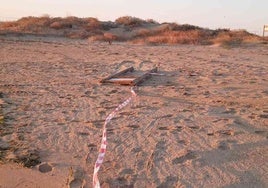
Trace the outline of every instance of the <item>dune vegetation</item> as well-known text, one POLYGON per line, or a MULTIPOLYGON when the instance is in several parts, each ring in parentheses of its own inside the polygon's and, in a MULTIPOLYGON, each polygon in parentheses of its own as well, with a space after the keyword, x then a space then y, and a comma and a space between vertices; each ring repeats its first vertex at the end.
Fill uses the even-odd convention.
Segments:
POLYGON ((63 18, 59 17, 50 17, 48 15, 40 17, 24 17, 18 20, 14 21, 0 22, 0 35, 13 34, 27 34, 49 36, 57 36, 80 39, 87 39, 90 41, 107 41, 110 43, 114 41, 123 42, 127 42, 139 44, 197 44, 208 45, 217 44, 230 45, 237 45, 242 43, 259 42, 268 42, 268 37, 264 38, 248 32, 245 30, 218 29, 214 30, 187 24, 167 23, 159 23, 156 21, 151 19, 145 20, 139 18, 128 16, 119 17, 114 22, 110 21, 100 21, 96 18, 89 17, 87 18, 80 18, 71 16, 63 18))

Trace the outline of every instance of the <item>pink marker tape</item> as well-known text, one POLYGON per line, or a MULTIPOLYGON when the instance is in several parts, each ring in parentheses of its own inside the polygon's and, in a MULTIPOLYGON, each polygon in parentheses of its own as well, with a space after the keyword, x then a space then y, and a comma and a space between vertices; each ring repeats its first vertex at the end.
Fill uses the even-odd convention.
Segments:
POLYGON ((95 163, 93 177, 93 187, 96 188, 100 188, 100 183, 98 177, 98 172, 102 163, 103 163, 104 157, 106 152, 107 144, 107 131, 106 127, 107 125, 117 113, 120 110, 129 104, 134 97, 136 97, 136 94, 132 87, 131 90, 132 96, 130 97, 118 106, 113 112, 109 114, 105 121, 103 128, 103 131, 101 143, 101 148, 100 146, 98 157, 95 163))

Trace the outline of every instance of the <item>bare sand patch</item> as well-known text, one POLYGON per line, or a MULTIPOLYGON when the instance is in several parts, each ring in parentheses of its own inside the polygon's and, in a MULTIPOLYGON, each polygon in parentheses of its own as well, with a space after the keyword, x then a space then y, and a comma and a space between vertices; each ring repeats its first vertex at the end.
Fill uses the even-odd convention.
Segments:
POLYGON ((135 45, 120 43, 109 45, 105 43, 92 43, 82 40, 69 40, 54 38, 15 38, 1 37, 0 50, 0 90, 3 102, 1 105, 5 121, 1 125, 1 145, 0 185, 4 187, 91 187, 92 174, 100 143, 103 123, 108 114, 130 95, 130 88, 118 85, 100 84, 98 80, 129 65, 141 70, 147 70, 156 64, 160 65, 160 72, 165 76, 154 76, 142 84, 137 91, 138 98, 131 105, 120 111, 108 126, 108 147, 104 162, 99 173, 100 182, 103 187, 268 187, 268 139, 268 66, 267 62, 268 52, 267 45, 243 46, 228 49, 219 47, 184 45, 166 46, 168 45, 153 46, 135 45), (23 164, 18 166, 13 162, 23 164))

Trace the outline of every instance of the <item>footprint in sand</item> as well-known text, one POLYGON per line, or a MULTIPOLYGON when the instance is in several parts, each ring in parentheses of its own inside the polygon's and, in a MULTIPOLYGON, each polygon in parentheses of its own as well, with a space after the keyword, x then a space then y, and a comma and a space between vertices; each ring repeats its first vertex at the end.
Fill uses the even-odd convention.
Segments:
POLYGON ((140 147, 136 147, 132 149, 131 152, 136 153, 138 153, 142 151, 142 148, 140 147))
POLYGON ((94 148, 92 147, 97 147, 97 145, 95 144, 88 144, 88 147, 94 148))
POLYGON ((226 150, 230 149, 230 146, 227 142, 223 141, 221 142, 220 142, 217 144, 217 148, 221 150, 226 150))
POLYGON ((165 181, 160 184, 157 188, 161 188, 172 187, 178 187, 176 186, 178 182, 178 177, 174 176, 169 176, 167 177, 166 177, 165 181))
POLYGON ((186 151, 182 156, 178 157, 176 157, 176 158, 172 160, 172 164, 181 164, 186 162, 187 161, 192 160, 197 158, 197 156, 195 152, 191 151, 186 151))
POLYGON ((233 145, 237 143, 237 141, 235 140, 227 140, 223 141, 220 141, 215 143, 215 147, 218 149, 223 150, 227 150, 231 149, 233 145))
POLYGON ((119 174, 119 176, 131 175, 135 172, 133 171, 135 170, 128 168, 121 170, 119 174))
POLYGON ((178 132, 181 132, 183 128, 182 126, 162 126, 158 128, 158 130, 163 131, 169 131, 175 134, 178 132))
POLYGON ((268 114, 262 114, 258 116, 261 118, 266 118, 267 119, 268 118, 268 114))
POLYGON ((165 126, 166 127, 160 127, 157 129, 162 130, 170 130, 170 128, 165 126))
POLYGON ((215 136, 213 135, 220 136, 225 136, 223 135, 231 136, 235 135, 235 132, 232 130, 217 130, 219 131, 209 132, 206 134, 209 136, 215 136))
POLYGON ((267 140, 268 138, 268 132, 263 130, 257 130, 253 132, 256 132, 254 133, 262 136, 266 136, 267 140))
POLYGON ((69 175, 67 181, 68 188, 79 188, 84 187, 85 183, 85 178, 84 180, 85 174, 85 172, 83 170, 79 169, 74 170, 72 167, 69 170, 69 175))
POLYGON ((193 130, 197 130, 201 128, 200 127, 195 125, 190 126, 188 127, 193 130))
POLYGON ((140 125, 132 124, 131 125, 127 125, 127 127, 132 129, 136 129, 140 128, 140 125))
POLYGON ((44 163, 40 165, 39 166, 38 168, 41 173, 47 173, 51 171, 52 171, 52 166, 51 165, 47 163, 44 163))

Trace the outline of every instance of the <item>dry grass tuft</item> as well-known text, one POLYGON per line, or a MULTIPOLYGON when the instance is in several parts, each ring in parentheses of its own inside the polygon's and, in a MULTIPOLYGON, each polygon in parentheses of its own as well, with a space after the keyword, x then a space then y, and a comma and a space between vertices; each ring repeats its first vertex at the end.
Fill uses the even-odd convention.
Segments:
POLYGON ((110 44, 114 41, 115 41, 120 38, 116 35, 112 33, 107 32, 105 33, 99 34, 91 36, 87 39, 90 41, 104 41, 109 43, 110 44))
POLYGON ((104 34, 104 38, 107 40, 113 41, 117 39, 118 37, 115 35, 111 33, 107 33, 109 32, 105 33, 104 34))

